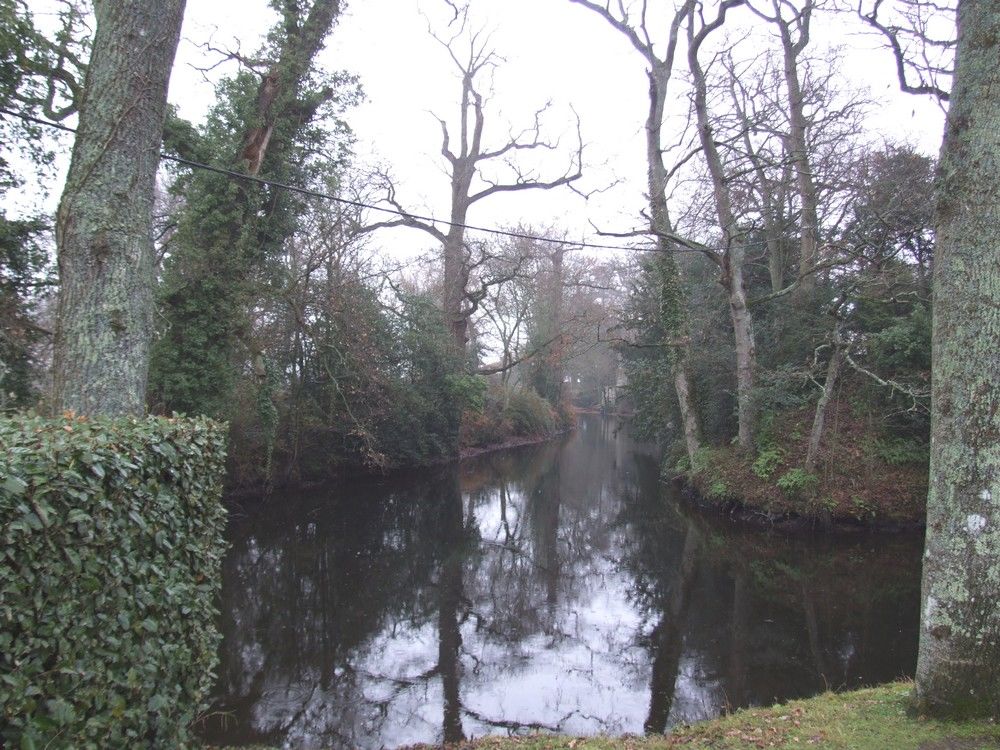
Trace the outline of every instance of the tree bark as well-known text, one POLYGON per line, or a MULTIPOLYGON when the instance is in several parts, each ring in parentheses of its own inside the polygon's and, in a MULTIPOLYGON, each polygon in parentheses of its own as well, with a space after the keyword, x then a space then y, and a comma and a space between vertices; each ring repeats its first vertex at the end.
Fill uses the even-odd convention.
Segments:
POLYGON ((938 175, 937 244, 935 251, 931 457, 916 694, 918 709, 933 715, 957 718, 975 716, 1000 718, 1000 508, 1000 224, 1000 56, 1000 14, 989 0, 960 0, 958 15, 958 41, 955 77, 938 175))
POLYGON ((153 309, 154 253, 152 237, 152 207, 169 78, 179 38, 185 0, 164 0, 158 2, 98 0, 95 4, 96 32, 81 104, 79 124, 67 180, 57 214, 56 229, 60 282, 53 370, 52 411, 96 415, 138 415, 144 413, 153 309))

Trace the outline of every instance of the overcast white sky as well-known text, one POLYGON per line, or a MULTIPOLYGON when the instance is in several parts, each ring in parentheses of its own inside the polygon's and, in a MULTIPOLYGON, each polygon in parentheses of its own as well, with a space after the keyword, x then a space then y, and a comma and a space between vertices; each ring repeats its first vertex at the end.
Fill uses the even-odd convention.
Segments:
MULTIPOLYGON (((535 110, 550 99, 553 105, 545 124, 568 147, 573 146, 571 104, 582 118, 586 170, 583 187, 589 190, 621 179, 621 185, 586 202, 566 190, 495 196, 472 208, 471 223, 490 225, 522 223, 565 228, 572 237, 594 239, 590 221, 605 229, 624 230, 634 226, 642 206, 645 160, 642 131, 647 105, 647 88, 643 61, 628 43, 593 14, 567 0, 471 0, 476 25, 491 29, 493 46, 506 61, 496 75, 486 134, 502 141, 510 128, 526 126, 535 110)), ((449 190, 440 155, 440 128, 430 111, 449 119, 456 113, 460 85, 446 52, 428 34, 424 11, 439 21, 449 16, 440 0, 353 0, 331 36, 321 60, 326 67, 354 72, 360 77, 368 100, 347 116, 358 138, 358 162, 389 164, 399 183, 399 197, 408 207, 446 217, 449 190)), ((888 53, 877 49, 878 40, 864 34, 846 17, 823 16, 813 24, 817 45, 838 44, 848 48, 843 72, 856 86, 867 86, 879 105, 871 120, 873 136, 913 142, 928 153, 937 153, 944 116, 932 101, 899 93, 888 53)), ((212 38, 219 47, 240 39, 244 50, 252 50, 274 18, 265 0, 189 0, 169 98, 188 119, 201 120, 215 97, 211 87, 192 66, 205 60, 197 45, 212 38)), ((428 245, 428 238, 412 230, 392 230, 374 240, 388 249, 428 245)), ((559 163, 567 163, 569 147, 559 163)))

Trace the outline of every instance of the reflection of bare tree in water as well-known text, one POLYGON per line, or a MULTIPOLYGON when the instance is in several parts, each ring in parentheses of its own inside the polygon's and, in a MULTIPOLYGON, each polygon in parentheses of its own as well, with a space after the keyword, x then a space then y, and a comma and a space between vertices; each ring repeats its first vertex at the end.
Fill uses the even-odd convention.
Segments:
POLYGON ((701 535, 693 524, 688 523, 679 566, 659 623, 654 630, 651 639, 654 654, 651 672, 649 713, 643 729, 648 733, 664 733, 673 703, 683 643, 683 636, 692 587, 697 575, 701 553, 701 535))
POLYGON ((815 604, 810 585, 804 577, 801 583, 802 602, 810 649, 812 656, 815 670, 818 677, 823 680, 824 686, 828 686, 828 680, 831 673, 825 662, 822 646, 819 624, 815 604))
POLYGON ((463 572, 465 527, 463 523, 462 495, 456 474, 455 481, 445 486, 446 496, 441 506, 441 551, 442 559, 438 583, 439 590, 438 605, 438 670, 441 677, 443 692, 443 739, 447 744, 464 740, 461 715, 460 680, 461 663, 459 658, 462 641, 459 625, 459 608, 463 599, 463 572))
POLYGON ((241 524, 225 564, 221 621, 225 635, 221 651, 220 690, 223 699, 215 707, 216 724, 202 727, 207 736, 225 740, 222 744, 278 744, 296 738, 329 746, 357 747, 360 739, 377 733, 388 718, 388 707, 407 691, 421 690, 440 670, 419 663, 408 673, 371 674, 367 666, 380 647, 370 641, 384 626, 386 634, 398 628, 418 628, 432 617, 430 581, 440 564, 439 477, 430 476, 395 488, 362 486, 336 503, 320 496, 288 499, 257 510, 241 524), (368 492, 377 493, 379 502, 372 502, 368 492), (372 683, 381 687, 369 698, 372 683))
POLYGON ((557 461, 542 476, 528 499, 528 513, 531 524, 533 557, 538 572, 544 580, 549 621, 553 619, 558 601, 560 576, 559 531, 562 483, 561 478, 561 463, 557 461))
POLYGON ((625 433, 596 420, 586 420, 568 441, 490 456, 461 467, 358 487, 339 487, 336 498, 286 498, 246 519, 233 532, 221 605, 224 630, 219 709, 232 715, 227 730, 207 734, 212 744, 359 747, 461 740, 463 735, 547 730, 572 733, 662 731, 673 721, 703 718, 720 710, 813 692, 825 673, 834 687, 847 680, 890 680, 915 659, 915 630, 902 632, 898 611, 918 602, 919 582, 904 543, 902 550, 836 545, 823 551, 813 539, 801 544, 742 532, 681 507, 659 479, 658 461, 639 454, 625 433))

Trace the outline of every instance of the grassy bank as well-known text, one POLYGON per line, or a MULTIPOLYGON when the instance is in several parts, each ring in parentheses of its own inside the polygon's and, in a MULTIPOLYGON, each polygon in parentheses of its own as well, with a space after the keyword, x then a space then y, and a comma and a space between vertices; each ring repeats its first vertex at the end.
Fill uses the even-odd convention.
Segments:
MULTIPOLYGON (((521 737, 490 737, 449 746, 461 750, 663 750, 684 747, 688 750, 748 750, 752 748, 841 750, 1000 750, 1000 726, 990 721, 966 722, 941 722, 914 715, 908 712, 912 683, 900 682, 878 687, 843 693, 827 693, 814 698, 794 701, 773 707, 743 710, 723 718, 674 729, 670 734, 647 737, 634 736, 585 738, 544 735, 521 737)), ((429 750, 438 745, 415 745, 407 750, 429 750)))
POLYGON ((1000 727, 990 722, 945 723, 908 715, 908 699, 913 686, 904 682, 840 694, 828 693, 814 698, 763 709, 743 710, 725 718, 676 729, 671 734, 649 738, 637 736, 581 738, 538 736, 519 738, 491 737, 458 746, 486 750, 658 750, 662 748, 687 748, 691 750, 722 750, 752 748, 817 748, 833 750, 995 750, 1000 747, 1000 727))
POLYGON ((830 425, 812 471, 804 468, 812 413, 805 409, 780 415, 761 427, 755 452, 750 456, 735 446, 701 448, 693 466, 684 457, 677 465, 664 468, 665 476, 684 476, 706 503, 770 521, 796 519, 854 525, 917 525, 923 522, 927 489, 927 448, 914 440, 887 436, 868 418, 842 403, 829 417, 830 425))

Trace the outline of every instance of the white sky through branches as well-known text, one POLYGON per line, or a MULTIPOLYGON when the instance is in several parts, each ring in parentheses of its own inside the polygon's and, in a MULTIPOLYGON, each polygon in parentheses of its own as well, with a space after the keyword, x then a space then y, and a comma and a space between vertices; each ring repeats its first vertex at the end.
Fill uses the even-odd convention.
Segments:
MULTIPOLYGON (((645 160, 643 130, 648 98, 643 60, 624 39, 593 14, 567 0, 471 0, 473 24, 490 32, 493 47, 505 61, 496 73, 487 109, 486 144, 506 141, 510 133, 531 124, 534 112, 548 100, 553 104, 543 120, 544 134, 561 142, 561 152, 544 156, 542 174, 558 175, 568 164, 575 141, 574 108, 582 122, 585 172, 579 188, 585 192, 618 183, 587 201, 567 190, 498 195, 473 207, 469 219, 472 224, 492 226, 526 225, 564 229, 572 239, 596 239, 592 224, 609 231, 625 231, 642 225, 638 214, 644 207, 645 160)), ((441 130, 432 112, 450 121, 457 112, 460 81, 444 49, 428 35, 428 18, 442 30, 451 14, 441 0, 353 0, 331 36, 320 59, 326 68, 358 74, 368 99, 346 116, 357 137, 357 163, 387 166, 397 180, 399 200, 410 210, 447 218, 449 187, 440 152, 441 130)), ((843 46, 845 86, 867 87, 877 105, 866 122, 872 142, 908 140, 926 153, 936 154, 944 116, 934 101, 899 93, 890 54, 849 15, 822 14, 813 21, 814 51, 835 45, 843 46)), ((189 0, 169 97, 184 117, 200 122, 215 99, 212 85, 194 66, 205 66, 219 59, 198 46, 210 40, 215 46, 252 52, 275 19, 265 0, 189 0)), ((428 247, 431 240, 417 231, 398 229, 377 234, 372 245, 395 255, 428 247)), ((734 38, 750 13, 736 11, 728 34, 734 38)), ((683 98, 686 86, 679 76, 674 90, 683 98)), ((217 77, 233 71, 223 65, 208 75, 217 77)), ((54 185, 49 201, 54 206, 62 185, 54 185)), ((31 5, 45 8, 45 0, 37 0, 31 5)), ((663 138, 670 140, 669 124, 663 138)))

